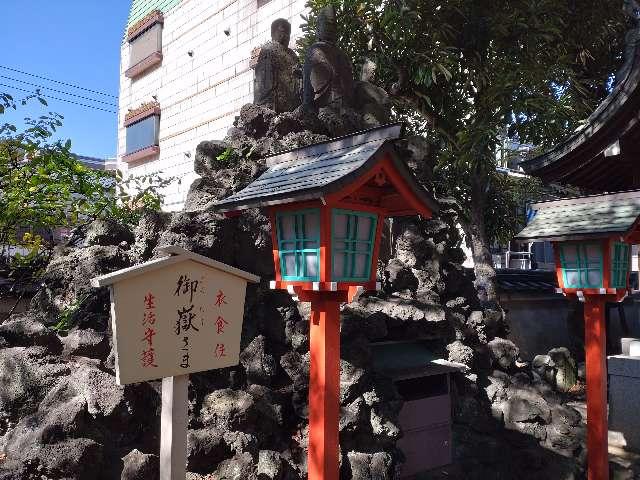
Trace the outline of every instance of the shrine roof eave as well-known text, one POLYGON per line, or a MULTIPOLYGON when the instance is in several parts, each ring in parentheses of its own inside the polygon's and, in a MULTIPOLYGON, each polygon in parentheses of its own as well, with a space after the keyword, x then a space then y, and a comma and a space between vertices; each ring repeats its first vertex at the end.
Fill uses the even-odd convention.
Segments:
POLYGON ((399 124, 382 127, 283 153, 267 160, 268 169, 244 189, 229 197, 214 204, 217 210, 223 212, 234 212, 251 208, 268 207, 303 202, 318 201, 324 204, 327 196, 338 193, 368 174, 380 162, 389 158, 391 167, 408 189, 414 203, 424 206, 421 210, 404 208, 402 212, 390 210, 389 216, 415 214, 427 211, 433 213, 439 210, 437 202, 425 188, 419 184, 396 152, 393 141, 400 136, 401 128, 399 124))
POLYGON ((535 211, 534 219, 514 238, 520 241, 580 241, 613 237, 626 238, 637 233, 640 216, 640 190, 626 192, 578 197, 534 204, 531 209, 535 211))
MULTIPOLYGON (((610 177, 614 180, 610 169, 598 178, 580 179, 582 169, 592 168, 608 159, 612 148, 620 148, 622 136, 630 139, 628 143, 632 145, 636 143, 635 139, 640 135, 640 126, 638 120, 638 111, 640 111, 640 47, 636 46, 632 63, 626 74, 581 127, 568 138, 548 151, 531 159, 523 161, 520 165, 526 173, 540 177, 549 182, 553 181, 602 190, 611 190, 611 184, 606 180, 610 177)), ((626 151, 623 144, 622 155, 626 151)))

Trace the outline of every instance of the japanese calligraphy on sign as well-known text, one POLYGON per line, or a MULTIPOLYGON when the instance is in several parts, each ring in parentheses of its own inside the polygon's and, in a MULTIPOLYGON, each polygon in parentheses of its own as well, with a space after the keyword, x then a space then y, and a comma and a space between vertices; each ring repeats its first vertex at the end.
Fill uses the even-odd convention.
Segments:
POLYGON ((238 365, 246 285, 248 281, 256 282, 258 277, 175 247, 170 248, 186 255, 176 255, 94 279, 94 285, 112 285, 112 316, 116 354, 116 370, 118 384, 125 384, 238 365))

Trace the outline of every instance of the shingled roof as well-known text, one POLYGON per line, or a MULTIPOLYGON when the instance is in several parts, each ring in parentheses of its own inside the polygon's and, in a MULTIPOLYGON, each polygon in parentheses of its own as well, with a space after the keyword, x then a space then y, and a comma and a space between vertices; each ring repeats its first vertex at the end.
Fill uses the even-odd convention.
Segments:
POLYGON ((542 240, 557 241, 604 237, 615 235, 626 236, 633 232, 640 214, 640 190, 573 198, 535 204, 531 207, 537 213, 529 225, 516 236, 516 240, 542 240))
POLYGON ((384 157, 391 158, 394 166, 416 196, 434 212, 438 211, 438 206, 433 198, 415 179, 402 160, 398 156, 393 142, 402 136, 403 124, 391 124, 282 153, 267 158, 267 170, 247 187, 231 196, 216 203, 216 207, 222 212, 311 200, 322 200, 325 195, 338 191, 364 175, 384 157))

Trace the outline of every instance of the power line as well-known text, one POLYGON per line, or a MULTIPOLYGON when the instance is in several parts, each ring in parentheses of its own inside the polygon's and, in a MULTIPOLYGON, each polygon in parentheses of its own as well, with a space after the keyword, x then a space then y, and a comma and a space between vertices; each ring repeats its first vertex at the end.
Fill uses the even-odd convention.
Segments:
POLYGON ((41 79, 55 83, 78 89, 90 92, 96 94, 114 98, 118 98, 119 97, 110 94, 82 87, 77 85, 56 80, 30 73, 19 70, 2 65, 0 65, 0 68, 25 75, 41 79))
MULTIPOLYGON (((90 105, 85 104, 61 98, 50 96, 48 94, 47 98, 61 101, 93 109, 115 114, 117 112, 90 105)), ((26 92, 32 94, 38 95, 40 93, 24 89, 14 86, 12 86, 0 83, 0 86, 21 91, 26 92)))
POLYGON ((113 107, 117 107, 117 105, 113 103, 100 100, 71 93, 54 89, 49 87, 44 86, 28 82, 15 78, 10 77, 8 76, 0 75, 0 77, 9 80, 14 81, 28 85, 63 94, 90 101, 108 105, 113 107))

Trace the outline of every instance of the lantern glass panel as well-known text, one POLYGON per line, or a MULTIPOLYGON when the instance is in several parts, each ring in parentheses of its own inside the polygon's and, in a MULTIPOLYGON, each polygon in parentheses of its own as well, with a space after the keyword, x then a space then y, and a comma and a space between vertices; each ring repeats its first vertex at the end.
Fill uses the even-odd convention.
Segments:
POLYGON ((631 249, 629 244, 618 242, 614 242, 611 246, 611 282, 610 286, 613 288, 626 288, 631 258, 631 249))
POLYGON ((575 243, 560 245, 560 255, 564 284, 564 288, 602 288, 603 272, 602 249, 600 244, 588 244, 575 243))
POLYGON ((372 213, 355 211, 333 209, 332 214, 332 281, 364 281, 369 280, 371 273, 372 254, 375 242, 375 234, 377 222, 377 215, 372 213))
POLYGON ((319 280, 320 211, 316 209, 276 213, 276 227, 280 260, 281 278, 284 280, 315 281, 319 280))

